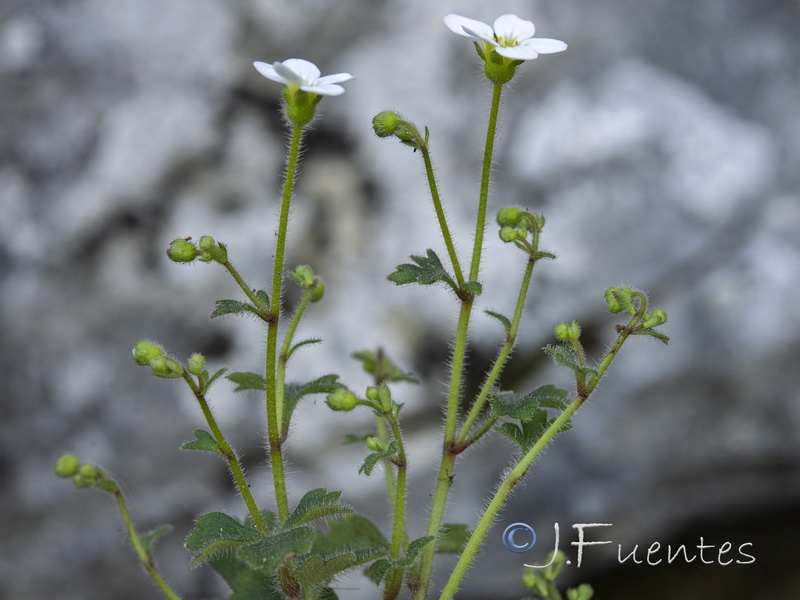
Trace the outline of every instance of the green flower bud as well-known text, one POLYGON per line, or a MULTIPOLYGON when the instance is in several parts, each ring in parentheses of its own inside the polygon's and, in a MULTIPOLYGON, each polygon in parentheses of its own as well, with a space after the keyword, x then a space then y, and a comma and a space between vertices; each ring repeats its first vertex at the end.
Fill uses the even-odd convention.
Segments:
POLYGON ((72 477, 77 474, 81 465, 80 460, 75 456, 66 454, 59 457, 56 462, 55 468, 55 472, 58 477, 65 478, 72 477))
POLYGON ((527 228, 522 226, 519 226, 514 229, 518 239, 523 239, 527 238, 528 233, 528 229, 527 228))
POLYGON ((186 239, 179 238, 172 241, 167 251, 167 254, 170 259, 175 262, 193 262, 200 253, 193 243, 186 239))
POLYGON ((392 398, 391 393, 386 383, 382 383, 378 389, 378 398, 380 405, 381 409, 385 412, 391 411, 392 405, 392 398))
POLYGON ((667 316, 665 312, 661 309, 655 309, 652 313, 644 315, 642 325, 645 328, 650 328, 658 326, 664 324, 667 320, 667 316))
POLYGON ((572 321, 569 323, 562 323, 556 326, 554 331, 556 338, 566 341, 574 341, 579 339, 581 334, 581 329, 577 321, 572 321))
POLYGON ((625 310, 629 312, 633 310, 631 302, 632 295, 632 290, 628 287, 611 287, 606 290, 604 296, 608 309, 611 313, 616 314, 625 310))
POLYGON ((372 123, 375 134, 379 137, 388 137, 396 133, 402 121, 402 117, 397 113, 390 111, 383 111, 374 116, 372 123))
POLYGON ((367 399, 373 402, 378 401, 379 397, 378 388, 371 386, 366 389, 366 395, 367 399))
POLYGON ((522 585, 527 588, 531 589, 535 587, 537 582, 539 578, 538 574, 532 570, 526 570, 522 576, 522 585))
POLYGON ((320 278, 315 278, 315 281, 312 293, 310 298, 310 302, 317 302, 321 300, 324 296, 325 292, 325 286, 324 281, 320 278))
POLYGON ((79 474, 74 475, 73 480, 74 485, 78 488, 83 488, 90 487, 92 483, 84 478, 79 474))
POLYGON ((92 483, 98 479, 99 475, 97 468, 93 465, 89 464, 84 464, 80 466, 78 471, 78 475, 85 480, 90 483, 92 483))
POLYGON ((499 236, 502 241, 508 243, 516 241, 518 237, 517 233, 514 228, 509 226, 505 226, 500 229, 499 236))
POLYGON ((520 208, 511 206, 513 207, 506 207, 502 208, 498 211, 496 219, 498 224, 502 227, 507 227, 505 226, 513 227, 517 226, 520 222, 523 212, 520 208))
POLYGON ((161 347, 147 340, 141 340, 135 344, 132 352, 135 362, 141 366, 147 366, 152 359, 163 356, 163 351, 161 347))
POLYGON ((351 411, 357 406, 357 399, 355 395, 345 388, 339 388, 327 396, 326 403, 333 410, 347 412, 351 411))
POLYGON ((290 275, 291 278, 303 288, 310 288, 314 283, 314 279, 315 279, 313 271, 308 265, 298 265, 290 275))
POLYGON ((201 354, 197 353, 193 353, 189 358, 187 362, 187 367, 189 371, 192 375, 199 376, 203 372, 204 366, 204 358, 201 354))
POLYGON ((594 594, 593 588, 588 584, 582 584, 577 587, 579 588, 567 589, 567 600, 590 600, 593 598, 594 594))
POLYGON ((201 251, 209 251, 216 246, 216 242, 214 238, 207 235, 205 235, 200 238, 199 243, 199 247, 201 251))
POLYGON ((387 445, 381 439, 371 436, 366 439, 366 445, 368 449, 374 452, 385 452, 387 449, 387 445))
POLYGON ((164 378, 173 378, 180 377, 183 373, 183 366, 175 360, 164 356, 159 356, 149 361, 149 365, 151 368, 152 374, 164 378))

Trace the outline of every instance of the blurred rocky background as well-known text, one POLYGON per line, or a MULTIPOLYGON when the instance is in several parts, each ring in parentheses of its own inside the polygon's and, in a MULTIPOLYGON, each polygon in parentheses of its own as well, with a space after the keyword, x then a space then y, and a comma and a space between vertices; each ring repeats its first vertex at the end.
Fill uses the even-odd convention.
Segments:
MULTIPOLYGON (((631 341, 570 432, 557 439, 501 517, 459 599, 519 599, 522 562, 542 562, 558 521, 567 552, 573 523, 613 523, 589 535, 614 544, 586 549, 582 568, 568 567, 568 578, 594 583, 598 599, 788 599, 800 597, 796 539, 800 529, 800 395, 796 381, 800 336, 800 5, 797 0, 592 0, 449 0, 3 0, 0 4, 0 403, 0 597, 4 599, 121 600, 158 597, 125 541, 113 500, 54 478, 51 465, 65 450, 102 466, 125 482, 132 512, 143 530, 169 521, 176 528, 156 549, 163 573, 187 599, 222 598, 227 592, 209 568, 190 570, 182 543, 196 513, 220 509, 243 514, 221 461, 177 449, 203 421, 182 385, 150 377, 129 358, 136 339, 158 339, 180 358, 201 350, 211 367, 259 370, 264 333, 254 320, 207 320, 215 299, 239 296, 218 265, 178 267, 163 254, 172 238, 208 234, 228 243, 233 261, 255 285, 268 280, 286 138, 278 112, 280 87, 259 76, 250 63, 300 57, 316 62, 325 74, 345 71, 358 75, 341 98, 325 99, 302 162, 287 265, 309 263, 327 280, 327 299, 313 308, 300 336, 325 338, 325 344, 297 355, 292 378, 336 372, 355 390, 369 383, 349 353, 380 345, 423 382, 396 390, 406 405, 413 490, 409 506, 411 536, 422 535, 435 471, 447 356, 457 308, 443 289, 399 289, 384 279, 394 266, 428 247, 441 248, 418 155, 372 135, 370 119, 389 107, 430 128, 438 177, 461 255, 468 254, 489 94, 469 40, 451 34, 441 16, 454 12, 489 22, 505 11, 535 20, 538 35, 566 40, 570 50, 525 64, 504 100, 490 209, 517 202, 548 217, 542 245, 560 258, 537 268, 528 312, 505 387, 522 390, 551 381, 566 384, 541 353, 556 323, 576 318, 583 324, 588 350, 598 356, 615 334, 601 297, 606 286, 624 284, 644 288, 669 315, 670 348, 640 338, 631 341), (617 554, 657 542, 694 548, 703 539, 709 564, 618 565, 617 554), (516 520, 532 524, 541 541, 529 555, 513 555, 500 545, 501 529, 516 520), (724 565, 744 542, 755 563, 724 565), (715 552, 727 541, 734 549, 720 559, 715 552)), ((345 499, 382 523, 388 518, 381 480, 355 474, 364 449, 339 446, 344 432, 369 433, 371 417, 333 414, 317 398, 302 409, 289 450, 293 497, 315 486, 345 490, 345 499)), ((258 498, 270 498, 261 399, 220 383, 212 399, 223 428, 244 456, 258 498)), ((455 477, 447 521, 475 523, 513 449, 495 438, 466 454, 455 477)), ((488 230, 481 307, 510 313, 522 268, 519 253, 499 243, 493 223, 488 230)), ((471 359, 475 386, 502 340, 498 323, 476 311, 471 359)), ((342 599, 375 598, 374 588, 357 574, 338 583, 342 599)))

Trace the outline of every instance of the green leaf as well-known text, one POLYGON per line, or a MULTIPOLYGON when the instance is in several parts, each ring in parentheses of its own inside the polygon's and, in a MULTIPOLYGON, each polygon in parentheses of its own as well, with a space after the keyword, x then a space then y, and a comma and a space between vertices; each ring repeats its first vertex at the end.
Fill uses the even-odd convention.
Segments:
POLYGON ((298 504, 296 508, 286 521, 285 526, 289 528, 295 527, 306 524, 317 519, 337 514, 348 514, 354 511, 350 508, 338 503, 341 493, 340 491, 336 491, 328 492, 324 487, 309 491, 305 494, 298 504))
POLYGON ((357 515, 350 515, 328 522, 330 530, 328 534, 324 535, 319 534, 312 548, 313 554, 329 555, 347 551, 355 551, 360 550, 375 551, 378 555, 387 553, 389 547, 389 543, 377 527, 370 521, 364 517, 357 515))
POLYGON ((435 536, 425 536, 409 543, 404 555, 395 559, 379 559, 365 570, 365 574, 378 586, 390 569, 396 567, 407 567, 413 564, 422 548, 426 545, 434 540, 435 536))
POLYGON ((511 329, 512 324, 510 320, 505 316, 499 313, 488 310, 483 311, 488 315, 498 320, 503 326, 505 330, 506 334, 509 334, 511 329))
POLYGON ((473 296, 478 296, 482 294, 482 284, 477 281, 467 281, 462 285, 462 289, 473 296))
POLYGON ((158 528, 151 530, 140 536, 140 540, 147 554, 151 555, 153 545, 157 538, 170 532, 172 529, 172 525, 165 525, 158 528))
POLYGON ((293 345, 289 350, 287 354, 286 359, 287 360, 292 356, 295 351, 301 347, 308 345, 316 344, 322 342, 322 339, 315 338, 317 339, 310 339, 301 341, 293 345))
POLYGON ((263 376, 250 372, 235 372, 228 375, 227 378, 238 386, 233 391, 256 390, 266 390, 266 382, 263 376))
POLYGON ((225 315, 238 314, 243 312, 247 312, 258 315, 259 311, 249 303, 239 301, 231 299, 225 299, 216 301, 214 309, 210 315, 211 319, 225 315))
POLYGON ((549 259, 553 260, 558 259, 556 255, 552 253, 544 251, 537 251, 531 256, 534 261, 542 259, 549 259))
POLYGON ((503 416, 524 421, 535 419, 539 416, 537 412, 539 408, 553 408, 563 410, 567 405, 566 400, 568 392, 549 383, 523 396, 516 396, 512 394, 491 392, 489 399, 495 416, 503 416))
POLYGON ((314 541, 315 533, 313 529, 306 527, 300 527, 265 537, 262 537, 260 541, 238 548, 236 552, 237 557, 255 570, 269 574, 273 573, 283 561, 286 556, 290 554, 302 555, 308 553, 314 541))
POLYGON ((665 345, 669 343, 670 339, 669 337, 659 332, 654 331, 650 329, 642 330, 633 333, 632 335, 644 335, 652 337, 657 339, 665 344, 665 345))
POLYGON ((235 519, 221 512, 215 512, 202 515, 195 520, 196 528, 186 539, 185 546, 196 554, 189 565, 193 567, 215 555, 261 539, 263 535, 254 528, 244 526, 235 519))
POLYGON ((369 434, 359 436, 355 434, 349 433, 344 436, 342 443, 344 445, 354 444, 359 443, 364 443, 369 437, 373 436, 369 434))
POLYGON ((374 548, 368 551, 362 550, 353 552, 349 552, 331 557, 311 556, 295 571, 295 575, 303 586, 316 587, 329 581, 337 574, 361 565, 386 553, 384 548, 374 548))
POLYGON ((441 526, 439 535, 436 544, 436 552, 444 554, 460 554, 469 540, 471 533, 468 529, 468 525, 464 524, 445 524, 441 526))
POLYGON ((338 382, 338 375, 328 374, 306 383, 289 383, 285 385, 284 392, 284 411, 283 420, 284 430, 288 430, 291 417, 297 405, 302 398, 311 394, 331 393, 342 387, 342 384, 338 382))
POLYGON ((364 371, 374 376, 375 380, 381 382, 407 382, 417 384, 418 380, 409 373, 402 370, 386 355, 381 347, 376 351, 366 350, 353 353, 352 357, 362 362, 364 371))
POLYGON ((196 450, 213 452, 223 457, 225 457, 217 443, 211 434, 204 430, 199 429, 194 431, 195 440, 183 444, 179 449, 188 450, 196 450))
POLYGON ((458 289, 452 277, 447 273, 438 256, 433 250, 429 249, 426 256, 420 256, 412 255, 411 258, 416 264, 406 263, 397 266, 395 271, 386 278, 398 285, 402 285, 412 283, 417 283, 421 285, 430 285, 440 282, 444 282, 457 292, 458 289))
POLYGON ((577 377, 585 378, 587 375, 592 376, 597 376, 597 370, 586 366, 581 366, 577 354, 567 344, 559 344, 557 345, 549 345, 544 348, 545 352, 549 353, 555 364, 559 366, 567 368, 573 371, 577 377))
POLYGON ((363 472, 367 476, 371 475, 372 471, 379 461, 391 458, 396 454, 399 448, 397 441, 391 441, 386 451, 372 453, 367 456, 359 470, 359 474, 363 472))
MULTIPOLYGON (((555 418, 547 420, 547 412, 543 409, 535 409, 533 418, 527 421, 523 421, 518 425, 514 423, 504 423, 495 429, 513 441, 520 447, 522 454, 526 454, 536 443, 555 420, 555 418)), ((567 431, 572 428, 572 423, 569 421, 563 425, 559 432, 567 431)))
POLYGON ((255 295, 257 299, 262 305, 265 309, 269 309, 270 304, 268 295, 266 291, 262 290, 256 290, 255 295))
POLYGON ((227 372, 227 368, 219 368, 213 375, 209 377, 209 373, 206 369, 202 372, 203 380, 205 384, 202 390, 204 394, 208 391, 213 383, 220 377, 227 372))
POLYGON ((209 563, 223 578, 233 591, 228 600, 284 600, 285 596, 280 591, 280 584, 276 577, 266 575, 252 569, 246 564, 230 554, 223 553, 210 559, 209 563))

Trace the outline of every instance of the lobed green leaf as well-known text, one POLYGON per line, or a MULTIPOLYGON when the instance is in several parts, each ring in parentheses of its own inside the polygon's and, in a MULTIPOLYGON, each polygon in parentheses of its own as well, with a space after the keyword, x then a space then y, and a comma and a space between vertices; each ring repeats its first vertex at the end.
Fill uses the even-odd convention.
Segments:
POLYGON ((350 508, 338 503, 341 493, 340 491, 335 491, 329 492, 323 488, 319 488, 307 492, 300 501, 292 514, 291 514, 284 525, 288 528, 295 527, 309 523, 317 519, 337 514, 349 514, 354 511, 350 508))
POLYGON ((208 451, 217 454, 225 458, 219 446, 211 434, 204 430, 199 429, 194 431, 195 440, 183 444, 179 449, 188 450, 208 451))
POLYGON ((266 382, 263 376, 250 372, 235 372, 228 375, 227 379, 236 384, 234 391, 257 390, 266 391, 266 382))

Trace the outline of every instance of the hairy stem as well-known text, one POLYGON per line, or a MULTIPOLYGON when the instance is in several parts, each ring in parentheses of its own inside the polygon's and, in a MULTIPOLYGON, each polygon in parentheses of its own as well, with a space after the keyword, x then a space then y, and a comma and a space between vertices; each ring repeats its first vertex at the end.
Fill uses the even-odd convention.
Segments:
MULTIPOLYGON (((473 304, 472 297, 462 300, 453 352, 450 383, 441 461, 426 534, 438 537, 449 491, 451 485, 456 456, 453 452, 456 436, 457 421, 468 335, 470 317, 473 304)), ((477 281, 479 275, 486 218, 493 152, 502 87, 495 84, 493 92, 484 153, 475 236, 469 280, 477 281)), ((436 545, 435 542, 426 546, 422 551, 420 560, 419 577, 413 599, 420 600, 426 598, 431 577, 436 545)))
POLYGON ((228 443, 217 423, 211 411, 205 396, 185 370, 182 376, 192 390, 198 402, 216 443, 228 465, 240 493, 257 528, 263 531, 268 530, 250 491, 250 487, 236 454, 228 443))
POLYGON ((284 466, 283 461, 281 431, 279 417, 283 412, 283 390, 277 379, 277 348, 278 331, 282 301, 282 290, 283 268, 290 207, 302 133, 302 125, 293 126, 282 199, 273 269, 273 278, 270 313, 270 320, 268 324, 266 362, 265 368, 267 421, 271 464, 279 519, 284 522, 289 516, 284 466))

